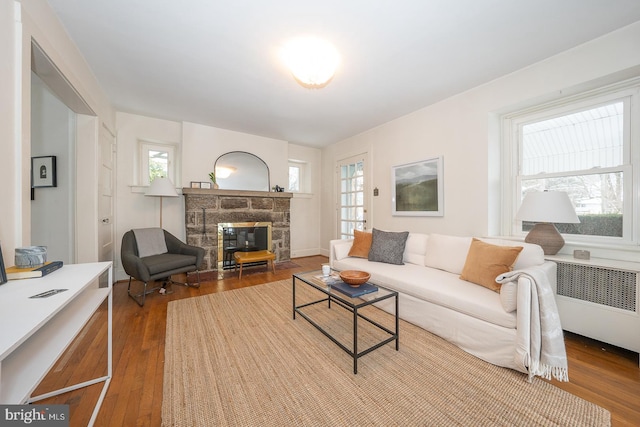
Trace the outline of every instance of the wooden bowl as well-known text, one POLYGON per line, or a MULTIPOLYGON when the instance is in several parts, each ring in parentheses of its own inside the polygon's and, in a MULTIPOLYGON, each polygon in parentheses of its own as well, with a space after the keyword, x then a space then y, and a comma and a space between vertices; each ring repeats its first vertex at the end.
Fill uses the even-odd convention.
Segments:
POLYGON ((366 272, 362 271, 352 270, 347 270, 339 273, 341 279, 350 286, 357 287, 367 282, 370 278, 370 274, 366 272))

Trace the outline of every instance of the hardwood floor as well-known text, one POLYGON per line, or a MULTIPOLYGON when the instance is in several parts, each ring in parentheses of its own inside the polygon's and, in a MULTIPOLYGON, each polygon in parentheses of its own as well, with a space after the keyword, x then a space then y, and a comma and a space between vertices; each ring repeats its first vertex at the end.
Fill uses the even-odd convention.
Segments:
MULTIPOLYGON (((262 267, 246 270, 240 283, 235 273, 227 273, 229 278, 202 283, 201 288, 189 288, 173 284, 173 293, 163 296, 156 293, 148 296, 145 306, 141 308, 127 296, 127 281, 114 284, 113 307, 113 378, 96 421, 95 426, 161 426, 161 418, 165 328, 167 305, 169 301, 255 285, 290 278, 292 273, 317 269, 328 260, 320 255, 291 260, 298 265, 283 269, 280 265, 274 273, 262 267)), ((640 426, 640 374, 638 354, 572 334, 565 334, 569 363, 570 383, 552 382, 561 388, 607 409, 612 413, 612 426, 640 426)), ((93 317, 39 386, 34 395, 66 386, 70 382, 83 381, 106 374, 106 305, 93 317)), ((102 386, 95 385, 40 402, 52 404, 70 404, 71 426, 86 426, 102 386)))

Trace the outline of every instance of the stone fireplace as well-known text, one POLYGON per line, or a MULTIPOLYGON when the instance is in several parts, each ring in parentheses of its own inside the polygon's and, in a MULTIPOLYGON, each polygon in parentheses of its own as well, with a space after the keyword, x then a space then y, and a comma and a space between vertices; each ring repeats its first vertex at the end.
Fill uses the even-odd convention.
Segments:
MULTIPOLYGON (((256 236, 260 245, 266 237, 269 248, 276 256, 276 263, 290 260, 290 203, 292 193, 231 190, 219 190, 183 188, 183 193, 185 200, 185 220, 187 243, 205 248, 204 264, 201 271, 218 272, 218 278, 223 278, 225 267, 229 258, 229 252, 225 252, 225 236, 219 232, 219 224, 233 224, 241 224, 241 237, 235 236, 235 245, 256 246, 256 236), (256 233, 255 227, 264 227, 269 229, 267 237, 261 229, 256 233), (249 233, 253 233, 250 240, 249 233)), ((234 229, 233 233, 237 234, 236 227, 225 227, 234 229)), ((228 248, 234 245, 228 244, 228 248)))

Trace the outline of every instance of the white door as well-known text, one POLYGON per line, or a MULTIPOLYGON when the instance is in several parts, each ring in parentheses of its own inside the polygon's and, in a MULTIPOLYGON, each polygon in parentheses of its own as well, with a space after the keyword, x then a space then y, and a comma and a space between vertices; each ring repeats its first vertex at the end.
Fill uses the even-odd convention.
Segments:
POLYGON ((115 238, 114 209, 115 159, 115 137, 108 128, 102 125, 99 132, 100 150, 100 158, 99 162, 100 168, 98 185, 99 185, 99 237, 99 261, 114 261, 115 255, 115 248, 114 244, 115 238))
POLYGON ((365 154, 361 155, 339 161, 337 166, 338 196, 338 236, 342 239, 346 239, 353 238, 355 230, 363 231, 367 229, 367 206, 365 174, 365 154))

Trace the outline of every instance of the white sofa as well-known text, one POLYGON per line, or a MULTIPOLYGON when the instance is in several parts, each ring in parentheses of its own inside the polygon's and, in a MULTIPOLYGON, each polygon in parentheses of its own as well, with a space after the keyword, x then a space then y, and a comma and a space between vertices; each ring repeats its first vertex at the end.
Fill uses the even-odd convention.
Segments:
MULTIPOLYGON (((530 272, 533 276, 523 275, 517 280, 502 285, 499 293, 482 286, 460 279, 472 238, 431 234, 409 233, 403 253, 404 266, 373 261, 348 255, 354 240, 331 240, 330 245, 330 265, 337 270, 362 270, 371 273, 371 282, 399 292, 399 317, 423 328, 453 343, 464 350, 488 362, 532 375, 528 368, 531 360, 532 333, 530 329, 532 300, 532 286, 548 287, 549 293, 556 280, 556 264, 545 260, 542 249, 538 245, 494 239, 478 239, 494 245, 523 247, 513 267, 514 271, 530 272), (538 282, 547 282, 536 285, 530 277, 536 277, 538 282)), ((393 303, 388 300, 379 306, 390 313, 394 311, 393 303)), ((561 356, 566 357, 563 342, 561 356)), ((535 301, 533 307, 539 306, 535 301)))

